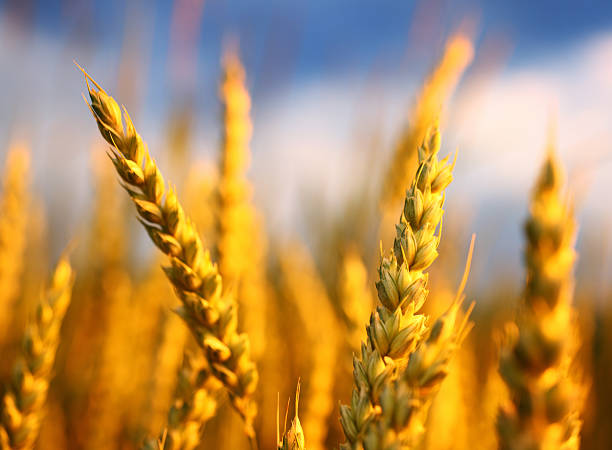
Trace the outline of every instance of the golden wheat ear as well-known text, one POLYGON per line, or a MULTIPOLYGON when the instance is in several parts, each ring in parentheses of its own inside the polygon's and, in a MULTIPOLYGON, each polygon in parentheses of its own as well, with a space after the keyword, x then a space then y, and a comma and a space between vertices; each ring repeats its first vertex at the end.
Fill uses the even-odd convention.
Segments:
POLYGON ((60 333, 62 322, 71 300, 71 294, 74 281, 74 273, 65 253, 57 264, 48 287, 41 296, 35 314, 26 327, 21 355, 14 367, 12 381, 2 400, 3 413, 0 419, 0 447, 8 449, 32 449, 35 445, 43 418, 49 385, 52 376, 56 353, 60 340, 60 333))
POLYGON ((534 189, 530 206, 530 213, 525 225, 526 248, 525 252, 526 282, 521 311, 514 324, 510 325, 500 356, 499 371, 509 390, 511 401, 501 407, 496 425, 501 449, 553 448, 579 449, 581 422, 581 400, 585 389, 570 369, 579 338, 573 319, 575 312, 572 307, 573 269, 575 258, 574 244, 576 224, 564 195, 562 170, 553 149, 550 145, 544 163, 534 189))
POLYGON ((167 189, 162 174, 125 110, 121 111, 117 103, 96 84, 96 88, 90 88, 90 106, 102 136, 111 145, 110 156, 123 186, 135 205, 139 220, 158 249, 168 257, 168 264, 164 270, 182 305, 176 310, 189 327, 208 362, 212 375, 220 381, 228 392, 234 408, 244 420, 246 434, 254 443, 255 435, 253 424, 257 409, 253 397, 258 381, 258 371, 250 355, 250 343, 247 335, 239 333, 237 326, 237 310, 235 298, 222 288, 222 278, 203 245, 200 236, 192 222, 186 215, 173 188, 167 189))
POLYGON ((427 324, 428 318, 419 312, 428 296, 428 276, 425 272, 438 256, 445 188, 452 182, 453 164, 448 157, 438 160, 441 138, 436 128, 429 131, 418 152, 419 165, 414 179, 406 195, 391 254, 383 257, 379 267, 379 280, 376 284, 379 304, 371 316, 367 329, 367 340, 362 344, 361 355, 353 360, 354 387, 351 404, 341 406, 341 422, 347 442, 342 448, 353 449, 366 444, 372 448, 384 447, 388 445, 416 445, 422 434, 428 405, 431 397, 422 393, 435 391, 444 377, 444 369, 470 326, 458 320, 462 300, 456 300, 447 313, 430 328, 427 324), (430 366, 431 354, 444 353, 435 367, 430 366), (406 420, 393 421, 397 414, 406 420), (425 356, 430 358, 426 365, 425 356))
POLYGON ((266 345, 266 311, 269 307, 265 276, 265 262, 266 244, 258 214, 251 201, 252 186, 247 177, 251 156, 249 145, 253 126, 250 118, 251 100, 246 85, 246 73, 238 54, 235 50, 224 53, 222 63, 223 72, 219 89, 222 111, 222 135, 218 167, 219 178, 216 190, 215 220, 216 244, 213 252, 219 265, 219 271, 227 285, 235 285, 238 292, 237 298, 245 331, 249 335, 253 357, 257 362, 263 358, 266 345))

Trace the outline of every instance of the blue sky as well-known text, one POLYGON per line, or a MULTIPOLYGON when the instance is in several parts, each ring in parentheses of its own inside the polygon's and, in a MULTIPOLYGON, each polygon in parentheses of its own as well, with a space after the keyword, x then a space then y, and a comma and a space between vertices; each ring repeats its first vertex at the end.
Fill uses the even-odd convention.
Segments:
MULTIPOLYGON (((238 36, 253 99, 254 130, 252 175, 257 199, 271 228, 291 231, 301 213, 294 208, 305 191, 321 196, 323 209, 342 201, 370 173, 359 163, 357 129, 380 133, 380 155, 387 155, 425 76, 440 55, 446 38, 457 29, 467 30, 475 41, 476 55, 448 109, 443 123, 445 148, 460 149, 455 183, 449 194, 449 217, 468 207, 475 224, 465 230, 485 236, 495 226, 484 262, 520 268, 520 233, 529 189, 540 162, 551 112, 557 117, 559 150, 570 175, 570 183, 579 200, 578 210, 585 229, 596 223, 612 223, 611 214, 601 206, 600 192, 611 192, 612 92, 612 3, 608 1, 380 1, 205 1, 200 25, 189 35, 189 22, 197 24, 199 13, 188 13, 178 31, 188 36, 173 42, 176 9, 171 1, 67 0, 46 1, 0 0, 0 84, 4 89, 0 110, 0 144, 5 149, 16 134, 26 135, 35 153, 36 184, 50 207, 59 212, 55 231, 68 240, 76 229, 92 188, 88 184, 89 150, 97 133, 80 97, 84 81, 71 62, 76 59, 128 108, 141 132, 163 165, 166 122, 171 107, 188 98, 196 107, 196 123, 192 145, 194 158, 214 160, 219 136, 217 90, 220 54, 228 36, 238 36), (124 84, 118 82, 122 60, 124 84), (84 189, 73 190, 74 180, 84 189)), ((198 0, 182 0, 185 5, 198 4, 198 0)))
MULTIPOLYGON (((508 64, 518 63, 541 53, 565 47, 612 26, 612 3, 603 0, 583 1, 537 1, 435 0, 430 2, 345 0, 341 1, 245 1, 205 1, 202 25, 197 37, 198 74, 204 79, 216 72, 218 57, 224 35, 231 33, 239 35, 246 63, 250 67, 256 92, 265 91, 277 83, 318 76, 336 71, 367 72, 374 63, 390 71, 411 52, 412 57, 429 53, 435 56, 447 34, 468 16, 476 21, 477 41, 492 35, 502 35, 513 45, 508 64), (426 43, 415 38, 411 33, 419 24, 418 16, 429 9, 426 43), (270 73, 264 67, 269 62, 277 63, 274 81, 259 80, 270 73)), ((19 23, 30 33, 40 33, 61 41, 79 41, 94 51, 104 49, 117 56, 124 41, 126 23, 140 27, 147 36, 147 50, 152 55, 148 75, 156 87, 169 83, 167 71, 159 71, 167 63, 170 26, 174 2, 138 0, 0 0, 0 13, 19 23)))

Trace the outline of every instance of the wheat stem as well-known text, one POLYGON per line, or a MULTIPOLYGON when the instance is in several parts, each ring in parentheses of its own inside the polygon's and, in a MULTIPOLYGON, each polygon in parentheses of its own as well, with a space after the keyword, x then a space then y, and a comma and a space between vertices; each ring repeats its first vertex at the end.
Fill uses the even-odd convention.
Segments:
POLYGON ((11 318, 14 312, 14 304, 19 292, 20 279, 23 267, 23 260, 26 243, 26 232, 28 212, 28 194, 29 154, 23 147, 15 146, 9 150, 4 171, 2 198, 0 198, 0 343, 4 343, 10 329, 11 318))
POLYGON ((299 316, 305 327, 306 335, 304 341, 308 343, 310 362, 309 367, 310 371, 307 381, 306 402, 302 410, 302 423, 309 442, 308 447, 313 450, 321 450, 325 448, 325 442, 329 428, 329 419, 334 407, 333 394, 335 379, 335 370, 340 340, 336 316, 325 288, 306 249, 297 244, 284 251, 281 257, 281 265, 287 296, 295 302, 299 316), (313 320, 313 311, 316 311, 316 319, 313 320))

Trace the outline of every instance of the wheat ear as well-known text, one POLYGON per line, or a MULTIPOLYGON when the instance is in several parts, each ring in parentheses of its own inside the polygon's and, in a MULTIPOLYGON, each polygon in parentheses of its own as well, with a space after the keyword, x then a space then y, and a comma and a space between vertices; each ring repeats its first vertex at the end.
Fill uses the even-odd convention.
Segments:
POLYGON ((250 236, 248 226, 251 221, 249 206, 247 200, 251 189, 244 175, 249 165, 250 153, 248 145, 250 139, 252 127, 249 117, 250 105, 249 95, 244 85, 245 79, 245 72, 236 54, 232 52, 224 55, 223 62, 223 76, 220 88, 220 97, 222 106, 223 128, 219 166, 218 201, 218 212, 216 217, 217 239, 216 251, 218 258, 220 272, 228 282, 237 283, 248 266, 248 254, 243 250, 250 236))
POLYGON ((112 160, 126 190, 136 206, 140 221, 159 250, 169 257, 169 265, 164 270, 182 304, 176 311, 186 322, 199 345, 203 349, 213 375, 219 379, 228 391, 233 406, 245 421, 245 430, 253 444, 255 436, 253 421, 256 414, 256 406, 252 399, 258 380, 258 372, 250 356, 248 335, 238 333, 236 301, 230 293, 222 290, 222 279, 215 264, 211 260, 209 252, 204 249, 198 233, 190 219, 186 217, 173 187, 167 190, 161 173, 133 124, 125 108, 122 114, 118 104, 96 83, 85 72, 90 99, 89 105, 102 136, 111 146, 109 155, 112 160), (89 85, 90 80, 95 87, 89 85))
POLYGON ((367 426, 362 445, 366 450, 412 448, 417 448, 421 445, 430 406, 448 373, 451 361, 463 341, 471 329, 473 324, 468 321, 474 303, 461 318, 461 308, 463 301, 463 291, 469 272, 475 237, 472 237, 466 268, 457 296, 445 313, 440 316, 428 330, 427 337, 417 344, 415 351, 410 355, 406 367, 396 380, 384 386, 380 399, 379 413, 367 426))
POLYGON ((500 373, 508 387, 512 401, 501 408, 498 418, 498 431, 500 448, 516 450, 529 449, 578 449, 580 444, 580 430, 579 409, 582 387, 573 380, 569 368, 572 361, 572 350, 578 339, 572 319, 573 311, 571 306, 573 283, 572 273, 575 257, 573 246, 576 226, 571 209, 561 195, 563 179, 560 166, 553 152, 550 148, 545 163, 535 187, 525 228, 527 244, 525 254, 527 278, 522 307, 516 321, 516 326, 510 326, 500 357, 500 373))
POLYGON ((239 294, 239 307, 244 312, 240 318, 245 330, 250 338, 253 357, 257 362, 261 359, 266 347, 265 339, 267 296, 265 289, 265 244, 256 210, 250 202, 252 188, 246 176, 250 158, 249 140, 253 129, 249 115, 251 103, 248 91, 245 85, 245 72, 236 51, 228 51, 223 57, 223 76, 220 88, 220 97, 222 106, 223 128, 219 166, 219 180, 217 194, 217 208, 215 220, 217 236, 216 250, 220 272, 227 285, 237 285, 239 294))
POLYGON ((424 271, 431 265, 438 255, 437 250, 440 237, 440 225, 443 213, 444 190, 452 180, 453 165, 449 163, 448 157, 439 162, 440 134, 435 129, 418 149, 419 165, 415 179, 407 192, 399 223, 396 227, 396 235, 392 254, 382 258, 379 268, 379 280, 376 284, 379 302, 377 309, 371 316, 367 328, 367 340, 362 344, 360 356, 354 357, 353 364, 354 387, 350 406, 341 405, 341 422, 349 448, 356 448, 363 439, 369 424, 380 411, 380 397, 382 390, 401 374, 408 364, 408 359, 427 332, 426 317, 418 313, 427 297, 427 275, 424 271))
POLYGON ((3 398, 0 428, 0 447, 4 449, 29 449, 33 448, 37 438, 43 416, 46 399, 60 337, 60 331, 63 319, 71 299, 71 293, 74 277, 72 269, 67 259, 63 257, 57 264, 49 287, 41 298, 33 319, 27 326, 23 340, 23 348, 21 358, 14 367, 12 382, 3 398))

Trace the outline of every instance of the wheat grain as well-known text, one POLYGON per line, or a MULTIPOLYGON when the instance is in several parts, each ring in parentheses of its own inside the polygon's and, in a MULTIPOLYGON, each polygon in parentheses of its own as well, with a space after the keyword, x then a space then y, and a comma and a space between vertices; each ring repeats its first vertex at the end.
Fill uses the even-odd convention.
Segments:
POLYGON ((72 269, 67 259, 63 257, 57 264, 49 287, 41 298, 34 317, 27 327, 24 338, 21 358, 15 365, 11 384, 2 401, 2 411, 0 427, 0 446, 4 449, 30 449, 34 447, 44 413, 46 399, 60 337, 60 330, 64 316, 71 300, 71 293, 74 277, 72 269))
POLYGON ((173 188, 166 190, 162 175, 149 153, 125 109, 122 114, 118 104, 96 83, 86 74, 87 80, 93 82, 95 87, 88 86, 91 110, 102 135, 111 146, 110 156, 126 190, 135 204, 141 222, 154 243, 169 259, 169 265, 164 269, 182 304, 176 311, 185 320, 196 340, 204 351, 212 372, 224 385, 230 395, 233 406, 245 421, 245 432, 254 443, 253 420, 256 414, 256 406, 252 400, 258 377, 257 369, 250 356, 248 336, 237 332, 237 313, 236 302, 231 293, 222 289, 222 279, 208 252, 204 250, 200 237, 192 223, 185 215, 173 188))
POLYGON ((576 226, 571 209, 562 197, 562 172, 551 145, 547 157, 535 187, 525 228, 527 243, 525 258, 527 277, 522 308, 516 320, 516 326, 510 325, 500 357, 500 372, 511 393, 511 401, 501 408, 498 420, 498 429, 500 448, 513 450, 530 449, 578 449, 580 444, 580 400, 583 390, 573 377, 569 369, 572 357, 572 346, 578 341, 572 319, 573 311, 571 306, 573 282, 572 275, 575 253, 573 247, 576 226))

